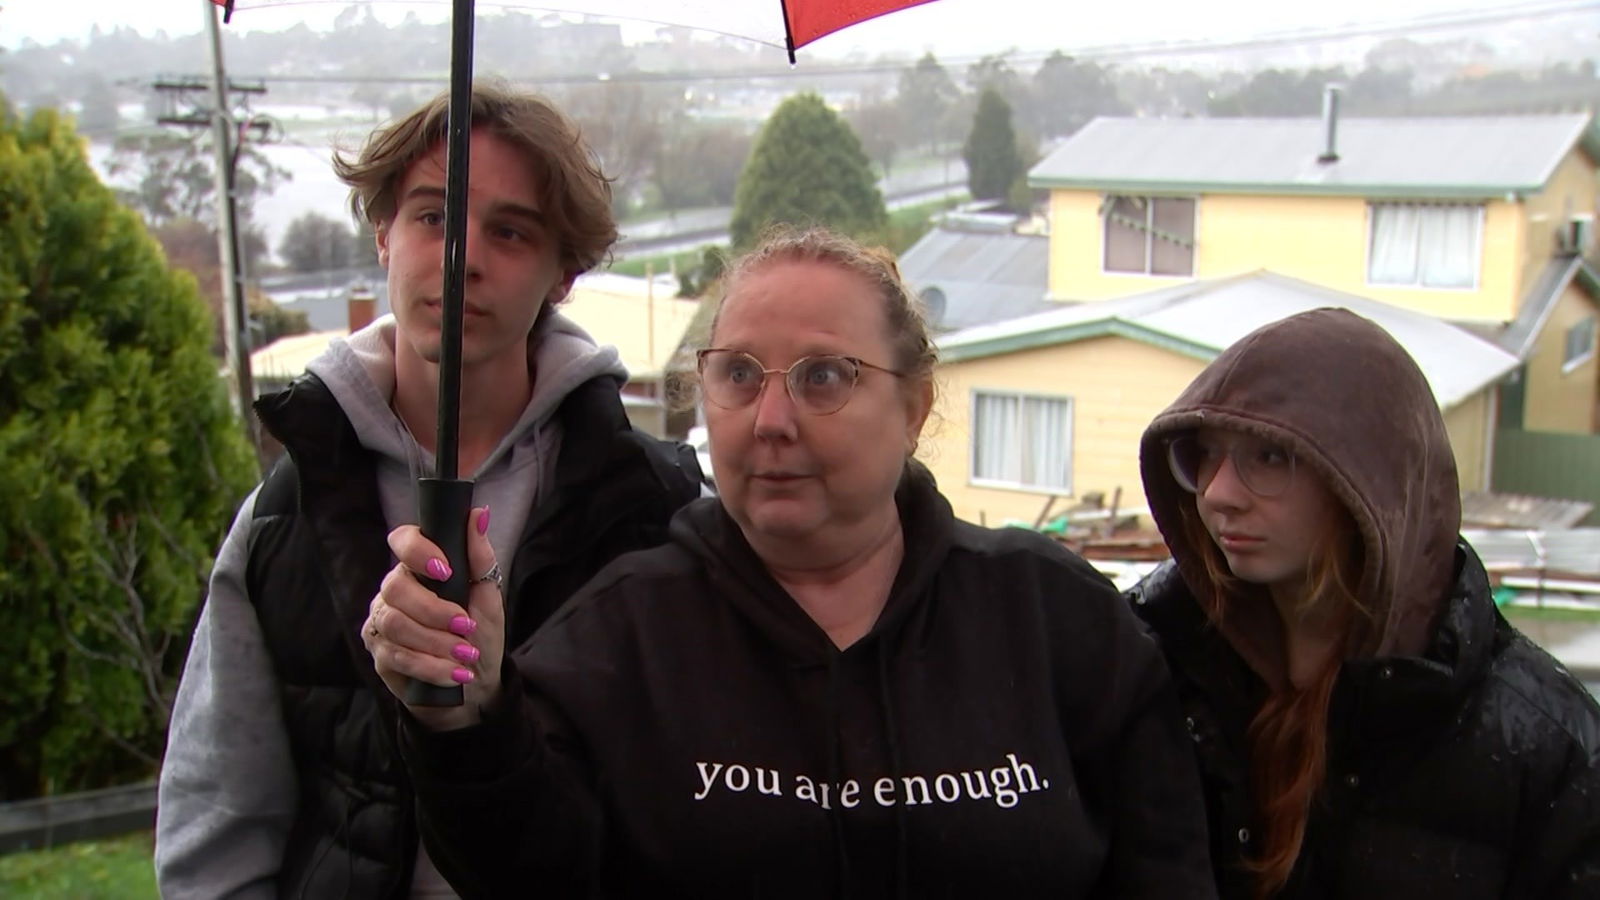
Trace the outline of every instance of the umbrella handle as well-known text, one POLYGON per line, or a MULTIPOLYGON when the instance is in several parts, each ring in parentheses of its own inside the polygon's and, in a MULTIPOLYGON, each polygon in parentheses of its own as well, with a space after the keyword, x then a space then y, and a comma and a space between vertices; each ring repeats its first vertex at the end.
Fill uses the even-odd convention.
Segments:
MULTIPOLYGON (((441 597, 467 607, 469 588, 469 565, 467 546, 467 518, 471 508, 474 483, 470 480, 431 478, 417 480, 420 525, 423 535, 440 548, 451 571, 450 578, 442 582, 419 576, 419 580, 441 597)), ((413 679, 407 685, 405 701, 408 705, 430 707, 460 707, 465 700, 461 685, 444 687, 413 679)))

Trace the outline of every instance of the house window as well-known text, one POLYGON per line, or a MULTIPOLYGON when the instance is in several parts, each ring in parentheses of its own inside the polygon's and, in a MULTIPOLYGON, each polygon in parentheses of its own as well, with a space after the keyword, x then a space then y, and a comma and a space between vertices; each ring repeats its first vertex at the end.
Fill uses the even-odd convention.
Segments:
POLYGON ((1111 195, 1105 199, 1101 211, 1104 224, 1104 270, 1108 272, 1188 276, 1194 273, 1195 218, 1196 200, 1187 198, 1149 197, 1111 195))
POLYGON ((1569 328, 1565 336, 1565 348, 1563 360, 1563 373, 1568 372, 1586 362, 1594 355, 1596 346, 1596 320, 1592 315, 1569 328))
POLYGON ((1051 397, 975 391, 973 395, 973 411, 971 479, 974 484, 1045 490, 1066 494, 1071 493, 1072 439, 1072 399, 1063 397, 1051 397))
POLYGON ((1476 285, 1481 249, 1482 205, 1467 204, 1375 203, 1370 205, 1370 234, 1368 264, 1368 281, 1373 284, 1438 288, 1472 288, 1476 285))

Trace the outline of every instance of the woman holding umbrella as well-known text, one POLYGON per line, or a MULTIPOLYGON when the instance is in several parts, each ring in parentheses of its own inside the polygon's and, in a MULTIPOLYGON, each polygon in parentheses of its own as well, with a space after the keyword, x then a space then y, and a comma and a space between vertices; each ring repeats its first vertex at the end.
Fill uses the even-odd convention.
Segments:
MULTIPOLYGON (((465 608, 441 599, 412 576, 439 552, 412 527, 390 534, 397 565, 374 600, 365 635, 380 675, 398 694, 409 677, 436 684, 466 683, 467 704, 453 709, 411 707, 400 742, 418 789, 425 841, 447 878, 467 896, 553 889, 630 896, 896 896, 1211 897, 1193 762, 1158 651, 1103 577, 1052 541, 1022 530, 986 530, 956 520, 925 469, 910 459, 933 401, 933 346, 891 259, 823 231, 777 234, 734 267, 698 369, 720 498, 699 500, 674 519, 669 545, 618 560, 504 664, 498 595, 490 584, 475 585, 465 608), (476 625, 468 639, 449 629, 463 615, 476 625)), ((473 533, 468 544, 474 569, 492 565, 492 550, 473 533)))

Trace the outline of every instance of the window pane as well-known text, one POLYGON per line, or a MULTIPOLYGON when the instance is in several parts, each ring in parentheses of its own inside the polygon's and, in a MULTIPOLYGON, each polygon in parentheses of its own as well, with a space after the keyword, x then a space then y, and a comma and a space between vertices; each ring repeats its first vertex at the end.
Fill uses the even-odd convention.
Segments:
POLYGON ((976 480, 1063 491, 1071 491, 1071 399, 1024 397, 975 393, 972 462, 971 477, 976 480))
POLYGON ((1192 275, 1194 270, 1195 201, 1191 199, 1173 198, 1158 198, 1153 201, 1153 215, 1154 233, 1152 243, 1152 270, 1155 274, 1192 275))
POLYGON ((1035 486, 1068 489, 1070 485, 1070 405, 1068 401, 1032 398, 1026 401, 1028 445, 1030 451, 1024 473, 1025 483, 1035 486))
POLYGON ((1369 250, 1369 281, 1381 284, 1415 284, 1417 276, 1417 244, 1421 226, 1419 208, 1413 205, 1399 204, 1374 204, 1372 208, 1371 243, 1369 250))
POLYGON ((1563 364, 1569 365, 1589 355, 1594 349, 1596 334, 1596 322, 1594 318, 1588 318, 1571 327, 1566 334, 1563 364))
POLYGON ((1106 271, 1144 273, 1148 271, 1146 263, 1146 250, 1148 211, 1146 203, 1140 198, 1115 196, 1105 217, 1104 238, 1105 259, 1104 266, 1106 271))
POLYGON ((972 473, 972 478, 1017 483, 1021 478, 1021 446, 1018 416, 1020 401, 1018 397, 981 394, 976 394, 972 473))
POLYGON ((1418 258, 1419 280, 1422 285, 1430 287, 1471 288, 1476 281, 1479 214, 1475 206, 1453 205, 1422 208, 1418 258))

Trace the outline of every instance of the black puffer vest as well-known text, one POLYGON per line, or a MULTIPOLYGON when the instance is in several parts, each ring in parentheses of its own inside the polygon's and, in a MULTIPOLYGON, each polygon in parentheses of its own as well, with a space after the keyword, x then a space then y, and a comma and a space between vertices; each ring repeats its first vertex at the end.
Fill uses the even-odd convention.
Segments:
MULTIPOLYGON (((370 603, 391 563, 372 452, 365 448, 326 385, 309 374, 255 404, 258 416, 289 453, 268 475, 257 498, 245 577, 280 682, 284 716, 299 776, 299 807, 279 875, 279 893, 286 897, 405 897, 409 892, 418 840, 410 785, 395 746, 395 701, 377 678, 358 633, 370 603)), ((512 583, 508 584, 508 646, 518 646, 570 595, 616 555, 665 542, 667 523, 677 508, 699 495, 701 476, 692 451, 630 430, 612 379, 603 376, 574 389, 556 412, 564 430, 551 491, 529 517, 515 552, 512 583)))

